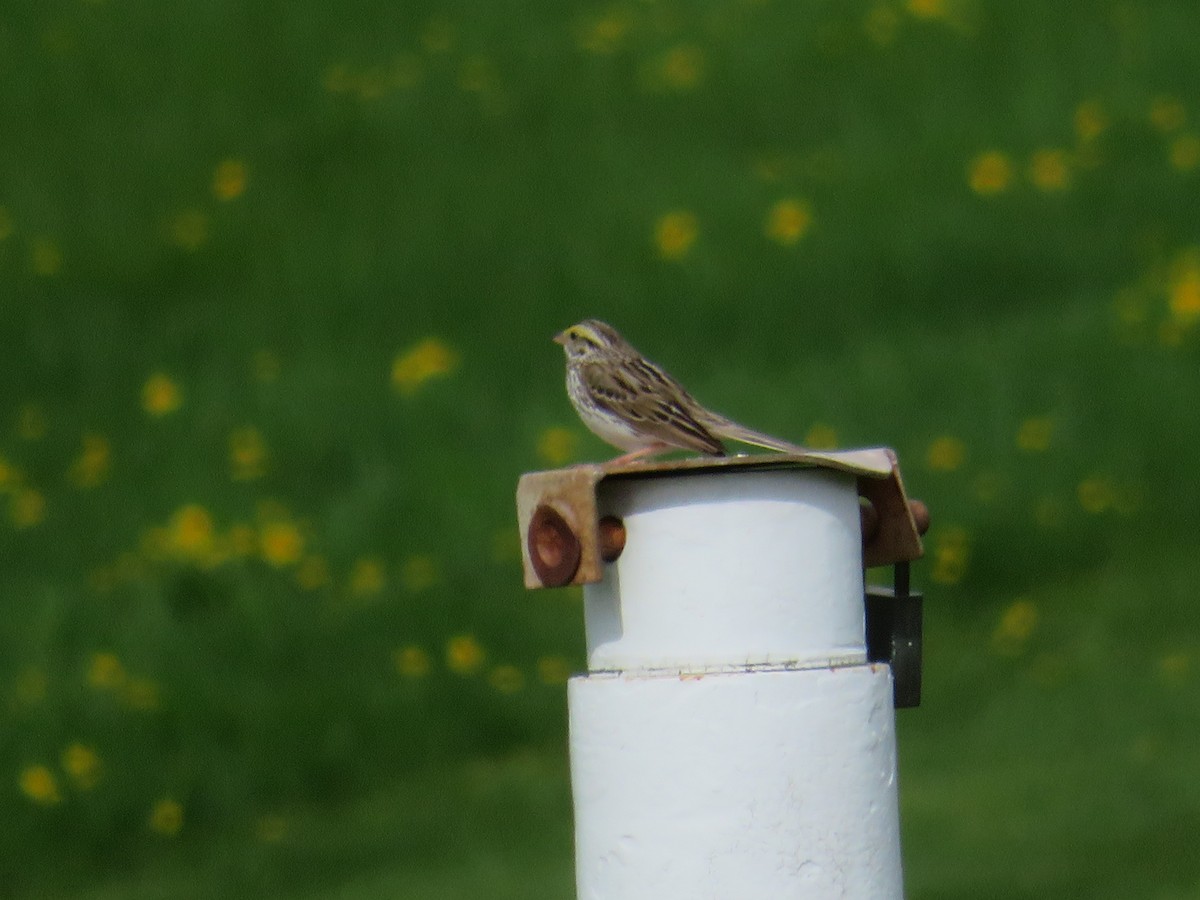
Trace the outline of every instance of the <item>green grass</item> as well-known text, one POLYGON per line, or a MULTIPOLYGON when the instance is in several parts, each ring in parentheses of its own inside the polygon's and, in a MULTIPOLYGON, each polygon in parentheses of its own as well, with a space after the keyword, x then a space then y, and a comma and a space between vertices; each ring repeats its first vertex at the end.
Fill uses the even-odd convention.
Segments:
POLYGON ((945 617, 929 621, 928 692, 921 710, 900 715, 902 808, 909 887, 914 897, 1173 896, 1190 896, 1200 882, 1200 868, 1190 847, 1200 809, 1200 786, 1194 777, 1197 751, 1191 738, 1200 717, 1192 679, 1169 661, 1194 658, 1198 645, 1189 598, 1199 568, 1190 547, 1178 546, 1142 553, 1119 551, 1089 574, 1042 585, 1027 594, 1040 612, 1036 635, 1020 648, 993 654, 995 616, 973 610, 949 625, 945 617), (983 651, 964 655, 963 646, 983 651))
POLYGON ((572 461, 608 453, 570 414, 551 333, 588 314, 609 319, 715 408, 764 431, 898 449, 909 489, 933 509, 928 558, 914 573, 929 598, 925 705, 899 716, 907 889, 911 897, 1195 897, 1200 638, 1191 604, 1200 489, 1191 469, 1199 440, 1200 82, 1192 46, 1200 15, 1191 3, 1052 5, 1024 0, 554 4, 376 3, 251 8, 219 0, 178 8, 73 0, 14 9, 0 24, 0 354, 7 363, 0 395, 0 896, 570 897, 571 863, 562 670, 583 664, 579 594, 521 590, 512 497, 519 473, 567 461, 538 448, 554 428, 572 461), (397 391, 392 366, 430 338, 449 354, 446 373, 397 391), (811 213, 811 226, 790 245, 769 236, 772 209, 790 200, 811 213), (655 231, 672 212, 695 224, 695 241, 664 259, 655 231), (179 408, 151 415, 142 393, 157 374, 179 389, 179 408), (1001 167, 994 194, 971 188, 984 153, 1001 167))
POLYGON ((466 897, 482 893, 505 898, 560 898, 572 893, 570 814, 565 761, 525 755, 452 767, 433 766, 420 780, 365 793, 351 805, 312 813, 298 812, 265 841, 261 833, 227 834, 201 846, 171 853, 167 859, 152 860, 144 869, 115 878, 100 888, 83 888, 74 895, 95 900, 105 898, 208 897, 218 888, 224 895, 271 897, 339 897, 414 896, 434 898, 466 897))

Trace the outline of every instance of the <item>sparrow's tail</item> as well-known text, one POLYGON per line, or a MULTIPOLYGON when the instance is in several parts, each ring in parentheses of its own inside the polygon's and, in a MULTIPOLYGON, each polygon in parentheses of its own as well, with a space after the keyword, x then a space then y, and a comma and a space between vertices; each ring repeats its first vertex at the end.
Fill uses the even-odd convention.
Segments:
POLYGON ((704 422, 705 426, 718 437, 785 453, 807 453, 806 448, 789 442, 745 427, 737 423, 711 413, 711 419, 704 422))

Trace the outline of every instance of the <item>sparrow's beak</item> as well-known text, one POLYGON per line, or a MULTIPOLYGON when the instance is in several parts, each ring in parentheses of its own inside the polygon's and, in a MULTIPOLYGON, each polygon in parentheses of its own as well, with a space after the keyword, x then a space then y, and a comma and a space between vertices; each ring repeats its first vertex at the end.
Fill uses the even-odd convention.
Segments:
POLYGON ((564 331, 560 332, 553 337, 553 341, 561 346, 565 346, 567 343, 567 337, 565 329, 564 331))

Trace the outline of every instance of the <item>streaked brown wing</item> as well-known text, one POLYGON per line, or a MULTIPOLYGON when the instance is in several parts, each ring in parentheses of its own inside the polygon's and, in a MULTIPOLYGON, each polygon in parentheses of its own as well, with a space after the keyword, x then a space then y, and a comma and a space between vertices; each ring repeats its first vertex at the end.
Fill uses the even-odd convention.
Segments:
POLYGON ((690 409, 694 402, 674 379, 640 359, 633 368, 653 386, 653 392, 639 390, 628 377, 608 366, 599 364, 581 364, 581 376, 595 402, 649 437, 669 445, 715 455, 724 455, 725 451, 722 442, 700 423, 690 409))

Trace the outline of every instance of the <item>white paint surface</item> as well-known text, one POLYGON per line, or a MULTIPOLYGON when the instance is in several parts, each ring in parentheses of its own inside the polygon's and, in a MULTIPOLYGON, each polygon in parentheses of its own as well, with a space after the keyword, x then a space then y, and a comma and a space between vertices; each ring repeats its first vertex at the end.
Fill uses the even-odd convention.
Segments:
POLYGON ((599 514, 620 516, 627 531, 626 549, 615 563, 606 566, 604 581, 584 588, 589 670, 677 669, 692 671, 750 664, 811 663, 860 663, 864 661, 863 584, 858 497, 853 476, 821 469, 794 470, 728 471, 646 479, 609 479, 600 483, 599 514))
POLYGON ((887 666, 855 667, 711 674, 699 677, 622 675, 576 677, 569 684, 571 764, 576 820, 578 900, 748 900, 752 898, 855 898, 902 898, 891 680, 887 666))
POLYGON ((601 583, 584 587, 589 670, 569 683, 571 766, 576 822, 578 900, 774 900, 842 898, 896 900, 902 897, 891 676, 888 667, 865 664, 861 539, 855 478, 825 469, 707 471, 646 478, 609 478, 599 484, 599 512, 622 517, 628 534, 624 552, 601 583))

